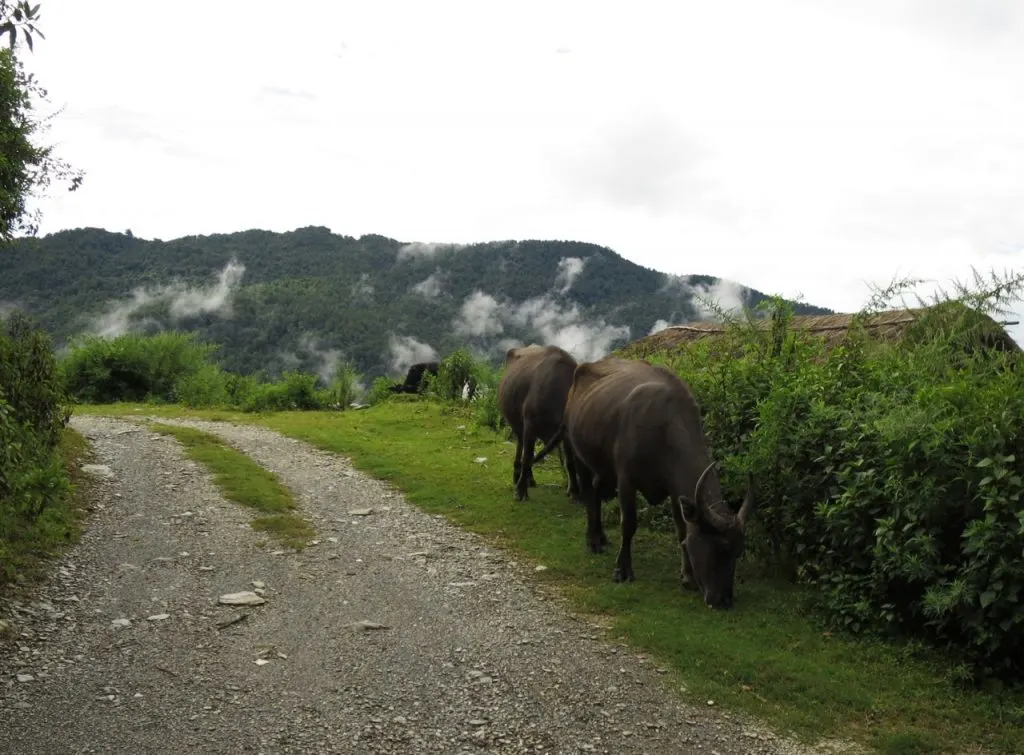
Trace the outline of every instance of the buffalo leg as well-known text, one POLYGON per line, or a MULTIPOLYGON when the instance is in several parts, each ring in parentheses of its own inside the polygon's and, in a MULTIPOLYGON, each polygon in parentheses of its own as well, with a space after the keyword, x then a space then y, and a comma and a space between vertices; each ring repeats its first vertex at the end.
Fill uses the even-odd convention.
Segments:
POLYGON ((532 480, 532 465, 537 437, 531 424, 527 422, 523 425, 522 444, 522 452, 521 467, 516 485, 516 491, 515 496, 516 500, 528 500, 528 488, 532 480))
POLYGON ((567 494, 573 502, 578 504, 582 503, 577 464, 575 457, 568 440, 564 440, 560 449, 563 456, 566 474, 568 478, 568 483, 567 494))
POLYGON ((637 528, 636 491, 631 485, 620 476, 618 488, 619 494, 621 538, 620 547, 617 559, 617 564, 612 577, 615 582, 634 581, 635 577, 632 566, 631 555, 631 544, 637 528))
POLYGON ((692 565, 689 558, 685 543, 687 525, 683 517, 676 499, 670 497, 669 503, 672 513, 681 553, 681 568, 680 575, 681 585, 683 589, 696 589, 696 585, 693 581, 692 565))
POLYGON ((581 470, 579 476, 580 496, 586 508, 587 518, 586 540, 589 551, 596 554, 604 552, 604 547, 607 543, 607 537, 604 532, 601 517, 601 501, 597 493, 597 487, 593 478, 588 470, 581 470))
POLYGON ((523 445, 522 438, 522 434, 517 432, 513 431, 516 439, 516 448, 513 466, 513 485, 517 485, 519 480, 522 466, 523 445))

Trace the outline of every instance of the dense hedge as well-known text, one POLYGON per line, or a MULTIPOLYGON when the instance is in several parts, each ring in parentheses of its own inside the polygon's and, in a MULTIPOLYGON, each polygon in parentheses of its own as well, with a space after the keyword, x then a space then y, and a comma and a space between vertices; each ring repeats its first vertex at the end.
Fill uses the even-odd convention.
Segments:
POLYGON ((69 415, 50 340, 44 332, 34 328, 21 313, 14 313, 6 321, 0 334, 0 569, 7 578, 14 566, 9 549, 14 540, 31 537, 30 532, 40 518, 67 493, 70 483, 66 469, 57 449, 69 415))
POLYGON ((925 637, 955 649, 965 659, 962 674, 1018 677, 1024 670, 1024 505, 1024 370, 1021 354, 965 348, 978 342, 979 318, 951 302, 922 317, 899 343, 879 342, 855 326, 841 346, 829 349, 820 341, 788 330, 788 313, 779 308, 774 331, 735 324, 726 338, 700 342, 680 353, 649 359, 668 363, 693 386, 705 416, 705 428, 723 468, 724 485, 738 501, 747 469, 755 474, 759 503, 749 547, 762 563, 789 568, 792 575, 815 586, 822 606, 836 623, 855 632, 878 631, 925 637))

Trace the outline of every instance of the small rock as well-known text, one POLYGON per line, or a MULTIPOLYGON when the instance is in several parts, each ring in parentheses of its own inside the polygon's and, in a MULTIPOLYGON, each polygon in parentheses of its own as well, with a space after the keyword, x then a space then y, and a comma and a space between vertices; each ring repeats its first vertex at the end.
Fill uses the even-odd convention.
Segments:
POLYGON ((116 619, 111 622, 112 625, 122 627, 131 627, 131 621, 126 618, 119 618, 121 619, 116 619))
POLYGON ((545 571, 549 568, 548 567, 544 565, 537 565, 534 570, 534 571, 539 572, 545 571))
POLYGON ((263 658, 259 658, 254 661, 256 665, 260 666, 265 665, 269 663, 269 660, 263 658))
POLYGON ((390 627, 379 623, 366 620, 363 620, 346 625, 351 628, 362 631, 385 629, 389 629, 390 627))
POLYGON ((160 613, 162 614, 157 614, 147 617, 147 621, 155 622, 156 621, 162 621, 169 618, 171 616, 167 613, 160 613))
POLYGON ((5 632, 9 631, 11 627, 10 623, 0 618, 0 634, 4 634, 5 632))
POLYGON ((18 674, 16 678, 18 682, 23 683, 34 681, 35 677, 31 674, 18 674))
POLYGON ((219 604, 230 605, 260 605, 266 602, 264 598, 251 591, 244 591, 240 592, 221 595, 218 600, 219 604))
POLYGON ((347 512, 351 516, 367 516, 371 514, 373 510, 372 507, 362 508, 352 509, 347 512))
POLYGON ((487 461, 487 457, 475 457, 474 462, 478 464, 482 464, 486 462, 487 461))
POLYGON ((81 471, 98 477, 111 478, 114 476, 112 470, 108 465, 94 464, 86 464, 81 466, 81 471))
POLYGON ((256 580, 251 582, 252 586, 255 588, 260 589, 264 589, 266 586, 264 582, 262 581, 256 580))

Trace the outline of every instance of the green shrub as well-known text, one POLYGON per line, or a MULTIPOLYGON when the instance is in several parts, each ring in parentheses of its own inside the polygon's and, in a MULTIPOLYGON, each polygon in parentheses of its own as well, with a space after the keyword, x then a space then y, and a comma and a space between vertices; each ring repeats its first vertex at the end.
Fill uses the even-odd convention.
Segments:
POLYGON ((163 332, 155 335, 126 334, 113 339, 86 336, 72 343, 68 354, 61 363, 66 389, 77 400, 88 403, 103 403, 154 400, 172 402, 176 400, 175 389, 182 381, 193 377, 211 363, 211 357, 217 346, 198 343, 196 333, 163 332))
POLYGON ((485 366, 475 360, 467 349, 458 349, 440 362, 437 375, 425 375, 426 393, 444 401, 459 401, 472 399, 483 376, 485 366))
POLYGON ((5 324, 0 336, 0 569, 3 577, 9 578, 16 564, 12 556, 17 541, 32 541, 36 523, 69 491, 70 480, 57 449, 70 414, 49 337, 42 331, 33 327, 21 313, 14 313, 5 324))
POLYGON ((682 352, 650 359, 669 363, 692 387, 700 403, 706 431, 722 467, 724 493, 738 502, 747 470, 754 472, 758 502, 748 541, 750 552, 762 568, 784 573, 815 586, 819 602, 834 624, 852 631, 922 636, 955 652, 977 676, 1019 677, 1024 670, 1024 482, 1024 357, 976 348, 986 322, 955 301, 941 302, 918 320, 902 341, 891 343, 870 338, 856 322, 841 346, 827 349, 820 340, 788 330, 789 313, 776 299, 774 329, 756 329, 741 321, 731 325, 726 339, 696 343, 682 352))
POLYGON ((359 399, 363 392, 361 376, 354 366, 345 360, 339 360, 333 377, 322 393, 321 402, 323 406, 344 410, 359 399))

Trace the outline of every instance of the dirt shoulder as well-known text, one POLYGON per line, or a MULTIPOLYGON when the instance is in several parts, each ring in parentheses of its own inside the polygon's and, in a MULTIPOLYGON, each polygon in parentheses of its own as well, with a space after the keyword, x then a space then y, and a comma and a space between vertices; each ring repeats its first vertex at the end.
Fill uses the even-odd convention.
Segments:
POLYGON ((439 752, 784 753, 811 752, 708 706, 686 706, 672 693, 668 675, 626 647, 603 640, 594 626, 570 616, 557 601, 541 596, 516 563, 477 538, 408 504, 395 490, 355 470, 344 460, 262 428, 196 421, 174 422, 213 432, 281 477, 318 533, 318 543, 299 553, 281 551, 272 539, 248 527, 252 512, 223 499, 202 469, 186 458, 175 440, 121 420, 76 416, 72 424, 91 441, 97 461, 113 472, 95 487, 101 499, 80 543, 55 565, 52 578, 27 600, 0 603, 0 617, 11 624, 0 645, 0 751, 15 753, 114 752, 293 753, 439 752), (218 595, 252 590, 257 582, 266 604, 249 607, 218 605, 218 595), (218 624, 244 613, 248 617, 221 629, 218 624), (349 514, 370 507, 369 515, 349 514))

